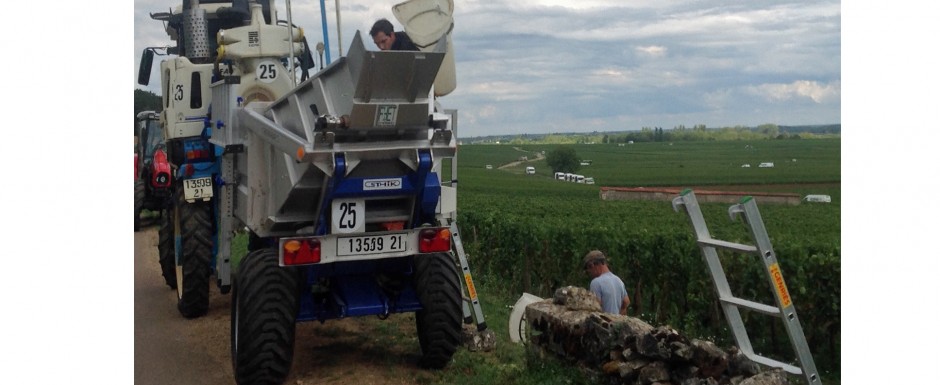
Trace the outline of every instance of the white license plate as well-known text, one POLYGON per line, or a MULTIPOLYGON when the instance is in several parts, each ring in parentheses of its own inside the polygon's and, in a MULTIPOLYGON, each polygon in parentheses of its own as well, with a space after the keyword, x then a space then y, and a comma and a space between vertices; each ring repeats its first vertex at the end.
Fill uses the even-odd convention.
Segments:
POLYGON ((210 199, 213 195, 212 181, 211 177, 205 177, 203 178, 187 179, 183 180, 184 186, 184 198, 188 201, 198 199, 210 199))
POLYGON ((336 252, 337 256, 347 256, 388 253, 401 252, 407 249, 407 233, 396 233, 371 236, 363 236, 341 237, 337 238, 336 252))

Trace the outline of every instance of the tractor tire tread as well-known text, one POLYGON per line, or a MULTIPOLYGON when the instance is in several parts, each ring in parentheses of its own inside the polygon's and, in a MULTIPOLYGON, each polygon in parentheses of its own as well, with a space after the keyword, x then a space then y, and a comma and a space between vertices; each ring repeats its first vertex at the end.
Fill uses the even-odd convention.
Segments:
POLYGON ((279 267, 277 251, 272 249, 261 249, 249 253, 241 262, 237 275, 233 281, 232 331, 232 350, 233 370, 237 384, 281 384, 286 378, 292 364, 293 356, 296 318, 299 310, 299 291, 301 279, 297 269, 279 267))
POLYGON ((421 365, 433 369, 441 369, 448 364, 460 343, 462 317, 461 298, 461 288, 457 268, 449 254, 440 253, 415 257, 416 291, 424 309, 416 312, 416 326, 422 352, 421 365))

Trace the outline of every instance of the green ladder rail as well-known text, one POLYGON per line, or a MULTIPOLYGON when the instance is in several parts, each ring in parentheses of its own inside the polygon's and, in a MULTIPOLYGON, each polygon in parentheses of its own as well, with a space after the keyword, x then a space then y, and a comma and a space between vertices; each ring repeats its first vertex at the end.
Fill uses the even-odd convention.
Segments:
POLYGON ((741 216, 749 229, 754 245, 747 245, 713 239, 709 232, 698 202, 693 191, 688 188, 672 201, 673 209, 678 212, 681 208, 688 214, 700 248, 717 292, 721 306, 739 349, 749 359, 759 364, 782 369, 791 374, 804 376, 808 384, 813 385, 822 384, 809 349, 792 300, 787 289, 776 257, 755 201, 751 196, 744 197, 739 204, 730 206, 728 212, 732 221, 741 216), (776 306, 767 305, 735 297, 732 292, 718 255, 718 248, 737 253, 758 256, 762 263, 774 295, 776 306), (753 349, 740 313, 739 308, 744 308, 781 319, 799 363, 799 367, 756 354, 753 349))

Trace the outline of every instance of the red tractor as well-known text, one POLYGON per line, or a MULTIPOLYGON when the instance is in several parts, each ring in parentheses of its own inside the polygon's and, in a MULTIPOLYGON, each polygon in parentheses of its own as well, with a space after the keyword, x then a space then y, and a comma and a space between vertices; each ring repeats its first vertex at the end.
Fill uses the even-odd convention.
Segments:
POLYGON ((141 223, 141 214, 144 209, 161 213, 167 206, 167 201, 170 196, 171 176, 170 165, 167 158, 163 133, 159 123, 159 114, 153 111, 144 111, 137 114, 135 120, 135 158, 134 232, 139 231, 141 223))

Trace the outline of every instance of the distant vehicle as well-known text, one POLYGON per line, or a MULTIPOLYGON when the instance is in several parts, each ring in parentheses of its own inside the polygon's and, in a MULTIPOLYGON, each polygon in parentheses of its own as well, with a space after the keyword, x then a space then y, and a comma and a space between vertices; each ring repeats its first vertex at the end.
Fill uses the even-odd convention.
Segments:
POLYGON ((142 111, 135 116, 135 135, 137 139, 135 146, 134 232, 139 231, 141 224, 140 216, 143 210, 156 211, 162 213, 169 205, 168 200, 171 193, 171 167, 167 157, 165 140, 159 121, 159 114, 154 111, 142 111))
POLYGON ((741 168, 749 168, 752 166, 749 164, 743 164, 742 163, 741 168))
POLYGON ((484 167, 488 170, 494 169, 493 168, 493 166, 491 165, 487 165, 484 167))
POLYGON ((560 180, 564 181, 565 179, 565 173, 561 172, 556 172, 554 173, 554 177, 556 180, 560 180))
POLYGON ((534 175, 535 173, 535 169, 533 166, 530 166, 526 167, 526 174, 529 175, 534 175))
POLYGON ((580 163, 580 165, 584 166, 588 166, 592 164, 592 160, 581 160, 580 163))
POLYGON ((584 179, 584 183, 587 184, 595 184, 594 178, 592 177, 587 177, 584 179))
POLYGON ((829 195, 817 194, 809 194, 804 197, 803 200, 807 202, 831 203, 831 198, 829 195))
POLYGON ((577 183, 581 183, 581 184, 585 183, 585 177, 582 175, 575 175, 575 180, 573 180, 577 183))
POLYGON ((772 168, 774 167, 774 163, 772 162, 761 162, 758 167, 763 168, 772 168))

